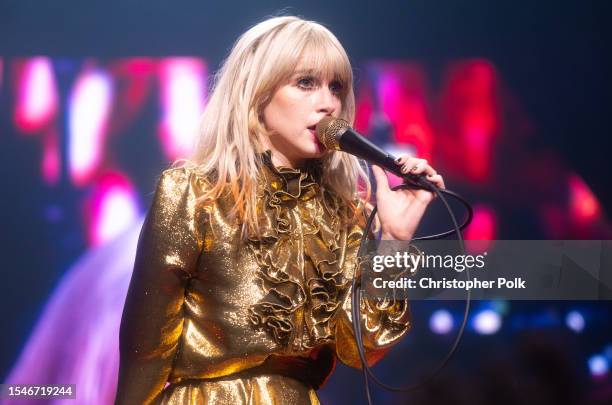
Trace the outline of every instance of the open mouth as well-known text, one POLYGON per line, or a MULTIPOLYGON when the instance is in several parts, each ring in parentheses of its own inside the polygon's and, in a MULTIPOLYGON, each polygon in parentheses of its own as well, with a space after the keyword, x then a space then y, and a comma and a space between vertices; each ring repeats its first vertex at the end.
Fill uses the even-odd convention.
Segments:
POLYGON ((313 134, 314 138, 314 139, 320 150, 324 150, 325 148, 323 144, 321 143, 316 135, 316 124, 308 127, 306 128, 313 134))

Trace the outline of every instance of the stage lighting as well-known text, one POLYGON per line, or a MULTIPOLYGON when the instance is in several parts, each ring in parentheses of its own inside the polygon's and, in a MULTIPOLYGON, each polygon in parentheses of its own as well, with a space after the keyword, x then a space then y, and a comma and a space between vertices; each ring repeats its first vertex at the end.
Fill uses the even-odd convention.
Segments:
POLYGON ((50 59, 45 57, 36 57, 27 60, 17 65, 19 70, 17 82, 15 86, 17 90, 16 95, 14 117, 17 128, 26 135, 41 130, 49 124, 55 117, 58 107, 58 98, 56 84, 52 64, 50 59))
POLYGON ((162 62, 160 70, 161 101, 162 105, 161 139, 164 152, 171 161, 190 155, 196 133, 201 113, 205 105, 206 93, 206 66, 201 60, 194 58, 168 58, 162 62))
POLYGON ((453 329, 454 325, 454 321, 452 316, 450 312, 444 309, 441 309, 436 311, 431 315, 429 324, 432 331, 437 334, 447 334, 453 329))
POLYGON ((102 156, 103 143, 107 128, 107 122, 111 109, 113 94, 111 77, 103 71, 94 70, 81 74, 70 97, 68 113, 69 119, 69 160, 70 174, 74 184, 83 185, 87 183, 97 168, 102 156))
POLYGON ((501 328, 502 322, 501 316, 495 311, 490 309, 485 309, 476 314, 472 320, 472 325, 475 331, 480 334, 486 335, 490 335, 495 333, 501 328))
POLYGON ((580 312, 573 310, 575 311, 571 311, 566 315, 565 322, 568 328, 578 333, 582 332, 585 326, 585 320, 580 312))
POLYGON ((115 173, 106 175, 96 186, 91 204, 90 235, 90 242, 95 246, 106 242, 116 237, 127 229, 139 218, 139 211, 136 193, 129 181, 124 176, 115 173))
POLYGON ((609 364, 607 360, 604 356, 600 355, 592 355, 588 360, 588 364, 591 375, 595 377, 599 377, 603 376, 607 374, 609 370, 609 364))

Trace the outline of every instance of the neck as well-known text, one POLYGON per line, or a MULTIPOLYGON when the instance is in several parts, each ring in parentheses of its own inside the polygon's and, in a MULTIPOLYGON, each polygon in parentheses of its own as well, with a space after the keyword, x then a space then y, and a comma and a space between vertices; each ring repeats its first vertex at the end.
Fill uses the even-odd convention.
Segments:
POLYGON ((286 156, 281 154, 277 151, 272 150, 272 155, 271 160, 275 167, 285 167, 293 169, 302 168, 304 165, 304 159, 296 161, 291 159, 286 156))
POLYGON ((290 156, 286 153, 281 152, 276 148, 272 144, 267 138, 263 137, 262 144, 265 150, 271 150, 271 158, 272 164, 276 167, 286 167, 294 169, 303 168, 305 164, 306 160, 305 158, 298 158, 290 156))

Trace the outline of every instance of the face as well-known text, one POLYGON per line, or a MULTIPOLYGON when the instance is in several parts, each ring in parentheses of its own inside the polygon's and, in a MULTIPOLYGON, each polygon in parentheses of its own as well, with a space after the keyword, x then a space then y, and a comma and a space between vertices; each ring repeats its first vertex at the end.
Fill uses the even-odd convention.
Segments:
POLYGON ((262 140, 264 146, 272 150, 273 163, 278 166, 298 167, 304 164, 305 159, 322 157, 326 150, 316 137, 315 130, 316 124, 325 116, 339 116, 341 109, 341 95, 343 91, 341 83, 333 78, 318 77, 315 73, 301 70, 299 66, 288 82, 278 88, 263 112, 264 125, 273 134, 262 140))

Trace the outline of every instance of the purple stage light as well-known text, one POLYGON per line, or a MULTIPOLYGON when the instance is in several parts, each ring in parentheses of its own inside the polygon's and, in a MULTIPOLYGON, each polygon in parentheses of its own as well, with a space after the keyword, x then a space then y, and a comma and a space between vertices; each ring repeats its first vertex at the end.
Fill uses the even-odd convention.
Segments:
POLYGON ((566 315, 565 322, 568 328, 578 333, 582 332, 585 326, 585 320, 583 316, 580 312, 573 310, 575 311, 571 311, 566 315))
POLYGON ((437 334, 446 334, 453 330, 454 325, 454 321, 452 316, 450 312, 444 309, 441 309, 434 312, 431 317, 429 323, 432 331, 437 334))
POLYGON ((607 374, 609 370, 609 364, 607 360, 604 356, 600 355, 592 355, 588 360, 588 365, 592 376, 597 377, 601 377, 607 374))

